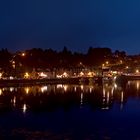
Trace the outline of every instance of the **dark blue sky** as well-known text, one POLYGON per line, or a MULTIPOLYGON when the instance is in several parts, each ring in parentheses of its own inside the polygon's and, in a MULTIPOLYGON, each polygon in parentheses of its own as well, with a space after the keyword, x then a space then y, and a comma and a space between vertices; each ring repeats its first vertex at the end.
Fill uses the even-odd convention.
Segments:
POLYGON ((97 47, 95 46, 107 47, 111 48, 113 51, 117 49, 126 51, 129 54, 140 54, 140 0, 2 0, 0 3, 0 48, 7 48, 11 51, 24 50, 30 48, 36 47, 47 48, 51 48, 57 50, 62 50, 63 46, 67 46, 70 50, 82 52, 86 52, 89 46, 97 47))

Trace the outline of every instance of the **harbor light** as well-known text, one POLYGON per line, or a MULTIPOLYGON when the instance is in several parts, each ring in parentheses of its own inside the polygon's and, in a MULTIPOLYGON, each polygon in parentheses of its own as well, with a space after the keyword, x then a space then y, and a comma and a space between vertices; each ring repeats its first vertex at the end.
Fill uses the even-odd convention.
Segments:
POLYGON ((43 86, 42 88, 41 86, 41 92, 43 93, 47 91, 48 89, 48 87, 47 86, 43 86))
POLYGON ((102 67, 106 66, 104 65, 106 64, 102 64, 102 67))
POLYGON ((80 75, 80 76, 84 76, 84 74, 81 70, 80 75))
POLYGON ((116 80, 117 76, 114 76, 114 80, 116 80))
POLYGON ((24 78, 28 79, 29 77, 29 73, 27 71, 24 76, 24 78))
POLYGON ((21 55, 22 56, 24 57, 25 55, 24 51, 21 55))
POLYGON ((62 75, 56 75, 57 78, 62 78, 62 75))
POLYGON ((15 70, 15 61, 12 61, 12 66, 15 70))
POLYGON ((30 87, 26 87, 25 89, 25 93, 28 94, 30 89, 28 88, 30 87))
POLYGON ((127 69, 130 67, 126 66, 126 70, 127 69))
POLYGON ((92 77, 94 75, 93 72, 88 72, 87 76, 88 75, 90 77, 92 77))
POLYGON ((139 71, 140 70, 136 69, 136 73, 139 73, 139 71))
POLYGON ((0 80, 2 77, 2 73, 0 73, 0 80))
POLYGON ((64 77, 68 77, 69 75, 65 72, 61 75, 64 77))
POLYGON ((46 78, 47 76, 48 75, 42 72, 38 75, 42 78, 46 78))
POLYGON ((0 95, 2 95, 2 89, 0 89, 0 95))
POLYGON ((108 63, 110 62, 106 61, 106 65, 110 64, 108 63))
POLYGON ((27 106, 25 103, 22 108, 24 114, 25 112, 26 114, 27 106))

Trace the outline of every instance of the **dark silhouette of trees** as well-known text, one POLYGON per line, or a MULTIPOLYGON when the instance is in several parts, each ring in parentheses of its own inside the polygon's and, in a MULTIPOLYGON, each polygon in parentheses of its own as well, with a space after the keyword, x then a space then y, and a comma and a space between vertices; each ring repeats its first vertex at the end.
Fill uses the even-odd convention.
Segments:
POLYGON ((110 48, 101 48, 97 47, 99 48, 94 48, 90 47, 89 49, 86 57, 87 61, 87 65, 90 66, 98 66, 103 65, 101 64, 108 60, 111 59, 112 55, 112 52, 110 48))
POLYGON ((11 67, 10 61, 12 57, 12 55, 7 49, 4 49, 0 50, 0 68, 1 70, 6 72, 9 71, 9 70, 11 67))
POLYGON ((59 63, 60 64, 56 67, 65 68, 69 68, 72 64, 72 60, 73 56, 71 51, 67 49, 67 48, 65 45, 62 51, 58 53, 59 63))
POLYGON ((32 71, 33 69, 37 70, 39 69, 44 70, 48 70, 52 71, 55 69, 79 69, 86 68, 101 67, 101 65, 107 61, 109 61, 114 64, 118 62, 116 61, 123 60, 123 62, 125 57, 126 59, 126 54, 124 51, 120 51, 116 50, 113 54, 111 49, 109 48, 105 48, 95 47, 97 48, 89 47, 89 48, 87 53, 71 52, 65 45, 61 52, 60 50, 59 52, 51 49, 48 49, 44 50, 40 48, 33 48, 29 50, 25 50, 24 52, 17 52, 14 54, 10 53, 7 49, 4 49, 0 50, 0 70, 9 73, 22 73, 28 71, 32 71), (13 66, 13 61, 15 66, 14 68, 13 66))

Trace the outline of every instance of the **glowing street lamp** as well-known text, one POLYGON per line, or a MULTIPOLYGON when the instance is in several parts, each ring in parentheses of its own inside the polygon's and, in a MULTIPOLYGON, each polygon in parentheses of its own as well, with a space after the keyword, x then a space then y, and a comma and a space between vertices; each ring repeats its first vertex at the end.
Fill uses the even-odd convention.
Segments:
POLYGON ((107 66, 109 63, 107 60, 106 62, 107 66))
POLYGON ((25 55, 24 51, 21 55, 21 56, 25 56, 25 55))

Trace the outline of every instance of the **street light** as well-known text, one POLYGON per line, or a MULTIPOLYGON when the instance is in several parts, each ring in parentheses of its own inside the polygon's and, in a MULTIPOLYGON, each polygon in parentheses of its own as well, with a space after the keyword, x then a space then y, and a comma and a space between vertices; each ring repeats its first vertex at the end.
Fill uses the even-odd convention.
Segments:
POLYGON ((28 79, 29 77, 29 73, 27 71, 24 76, 24 78, 28 79))
POLYGON ((109 63, 107 60, 106 62, 107 66, 109 63))
POLYGON ((21 55, 21 56, 25 56, 25 55, 24 51, 21 55))
POLYGON ((139 71, 140 70, 136 69, 136 73, 139 73, 139 71))
POLYGON ((127 69, 130 67, 126 66, 126 70, 127 69))
POLYGON ((2 73, 0 73, 0 80, 2 77, 2 73))

